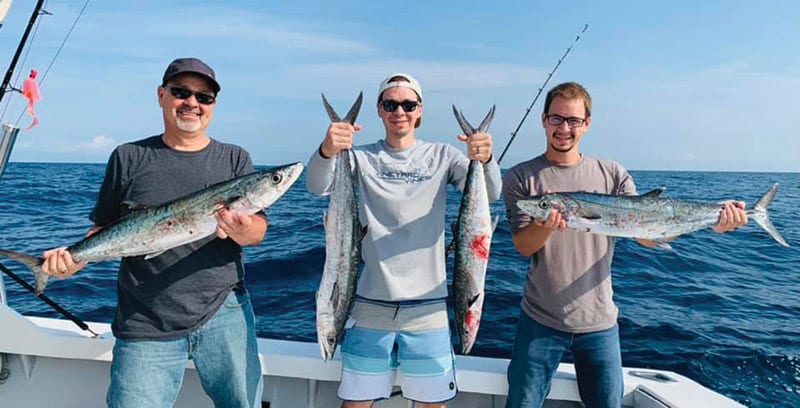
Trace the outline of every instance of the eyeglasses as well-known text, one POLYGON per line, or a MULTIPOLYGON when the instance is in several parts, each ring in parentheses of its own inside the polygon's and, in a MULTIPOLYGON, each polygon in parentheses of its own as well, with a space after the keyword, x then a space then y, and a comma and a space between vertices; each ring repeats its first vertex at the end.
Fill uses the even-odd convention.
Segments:
POLYGON ((559 115, 547 115, 546 118, 548 123, 553 126, 559 126, 566 121, 569 128, 573 128, 581 126, 585 123, 586 119, 577 117, 570 117, 566 118, 559 115))
POLYGON ((406 100, 402 101, 388 100, 381 100, 380 104, 383 110, 390 113, 394 112, 398 106, 401 106, 404 112, 414 112, 419 105, 418 101, 406 100))
POLYGON ((165 87, 169 90, 172 96, 178 99, 187 99, 194 95, 198 103, 205 105, 209 105, 215 103, 215 96, 204 92, 194 91, 183 87, 171 86, 165 87))

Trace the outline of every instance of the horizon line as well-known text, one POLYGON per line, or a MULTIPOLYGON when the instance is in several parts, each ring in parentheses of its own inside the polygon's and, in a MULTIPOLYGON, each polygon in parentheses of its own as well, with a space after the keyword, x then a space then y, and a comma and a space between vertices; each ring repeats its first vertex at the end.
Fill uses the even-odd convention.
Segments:
MULTIPOLYGON (((730 170, 708 169, 642 169, 626 168, 627 171, 632 172, 657 172, 661 171, 666 172, 704 172, 727 173, 762 173, 785 174, 800 174, 800 170, 730 170)), ((61 164, 68 165, 106 165, 108 162, 70 162, 48 161, 35 162, 25 161, 11 161, 7 164, 53 164, 57 165, 61 164)), ((282 165, 287 163, 275 164, 259 164, 253 163, 254 167, 273 167, 282 165)), ((508 170, 510 167, 501 167, 501 170, 508 170)))

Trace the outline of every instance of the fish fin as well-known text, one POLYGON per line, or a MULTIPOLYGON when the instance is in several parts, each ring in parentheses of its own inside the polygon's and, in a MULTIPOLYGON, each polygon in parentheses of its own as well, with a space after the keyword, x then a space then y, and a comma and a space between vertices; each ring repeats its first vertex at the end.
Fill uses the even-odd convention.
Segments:
POLYGON ((49 276, 41 270, 41 266, 44 260, 43 258, 33 256, 23 253, 4 249, 0 249, 0 256, 4 256, 11 259, 24 264, 33 274, 35 279, 36 284, 34 292, 37 296, 44 292, 49 276))
POLYGON ((766 211, 771 202, 776 194, 779 184, 775 183, 770 188, 756 203, 753 208, 756 210, 762 210, 766 211))
POLYGON ((339 291, 338 288, 338 282, 334 282, 330 300, 331 300, 334 305, 338 304, 339 291))
POLYGON ((663 187, 659 187, 659 188, 654 189, 647 192, 641 195, 641 197, 658 197, 667 189, 663 187))
POLYGON ((471 308, 479 299, 481 295, 481 293, 477 293, 472 297, 468 303, 468 308, 471 308))
POLYGON ((325 97, 323 92, 322 97, 324 107, 329 117, 332 122, 346 122, 352 124, 354 124, 359 113, 362 104, 363 98, 363 92, 360 92, 359 95, 347 114, 343 119, 338 115, 330 104, 325 97))
POLYGON ((322 93, 322 99, 324 107, 332 123, 333 122, 341 122, 342 120, 332 107, 327 100, 324 95, 324 93, 322 93))
POLYGON ((460 127, 466 136, 470 136, 476 132, 475 128, 466 120, 461 112, 453 104, 452 108, 457 121, 460 127))
POLYGON ((152 253, 144 255, 144 260, 148 260, 157 257, 165 252, 166 252, 166 250, 162 250, 162 251, 152 253))
POLYGON ((493 119, 495 111, 495 105, 493 105, 490 109, 486 116, 479 126, 478 131, 478 132, 483 133, 487 132, 490 125, 493 119))
POLYGON ((363 96, 363 92, 360 92, 356 100, 346 115, 343 121, 347 122, 351 124, 355 124, 356 119, 358 115, 362 104, 363 96))
POLYGON ((456 239, 455 238, 457 235, 457 223, 451 223, 450 226, 451 226, 452 236, 453 237, 450 242, 446 247, 445 252, 445 259, 447 259, 448 258, 450 253, 452 253, 455 248, 456 243, 456 239))
POLYGON ((784 247, 790 247, 789 245, 770 221, 768 213, 768 208, 776 193, 778 187, 778 183, 776 183, 757 201, 749 215, 750 215, 759 226, 772 236, 772 238, 784 247))
POLYGON ((126 200, 121 202, 121 205, 126 206, 128 210, 132 212, 145 210, 149 207, 143 204, 134 203, 136 202, 126 200))
POLYGON ((591 211, 582 210, 580 216, 583 218, 591 220, 597 220, 602 219, 602 215, 599 214, 591 211))
POLYGON ((228 207, 235 202, 243 198, 243 195, 237 195, 227 198, 224 202, 224 206, 227 207, 228 207))
POLYGON ((665 250, 673 250, 668 240, 660 239, 650 239, 650 241, 656 244, 656 247, 665 250))

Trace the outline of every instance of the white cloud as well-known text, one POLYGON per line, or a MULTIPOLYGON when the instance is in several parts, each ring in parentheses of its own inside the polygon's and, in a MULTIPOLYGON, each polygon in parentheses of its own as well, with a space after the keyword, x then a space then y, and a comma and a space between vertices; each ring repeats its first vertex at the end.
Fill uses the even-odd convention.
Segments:
MULTIPOLYGON (((503 148, 551 69, 554 57, 564 52, 560 34, 574 32, 536 24, 512 37, 490 27, 475 34, 474 27, 444 26, 437 14, 423 13, 400 35, 382 19, 370 18, 384 15, 383 6, 279 3, 197 2, 188 5, 142 0, 134 2, 97 3, 88 8, 43 86, 44 99, 36 108, 42 123, 30 134, 40 155, 52 155, 53 160, 102 159, 116 142, 104 136, 66 146, 62 135, 114 134, 123 142, 158 133, 162 126, 154 94, 166 62, 177 56, 197 55, 213 65, 223 88, 212 126, 213 136, 235 142, 252 151, 256 163, 271 163, 291 157, 303 160, 320 140, 328 123, 318 97, 322 91, 340 112, 349 107, 358 91, 364 91, 365 101, 359 121, 367 127, 357 136, 364 142, 383 135, 373 100, 382 76, 399 71, 413 74, 421 81, 426 100, 424 125, 418 135, 426 140, 452 143, 457 128, 449 105, 456 104, 471 121, 478 121, 493 104, 498 111, 491 129, 498 152, 503 148)), ((587 85, 595 100, 593 124, 581 147, 587 154, 618 160, 631 169, 714 168, 744 170, 797 169, 800 138, 794 137, 791 120, 800 110, 800 76, 794 53, 771 54, 762 42, 744 43, 735 50, 725 45, 734 40, 706 45, 713 52, 693 53, 694 49, 640 47, 652 45, 652 32, 640 26, 618 26, 628 31, 610 31, 613 19, 586 38, 553 78, 548 88, 563 80, 577 80, 587 85), (623 33, 630 42, 618 43, 623 33)), ((44 19, 25 66, 46 67, 81 5, 61 2, 48 6, 53 15, 44 19)), ((544 100, 542 94, 502 164, 509 165, 540 153, 546 145, 537 118, 544 100)), ((2 47, 13 51, 17 39, 0 37, 2 47)), ((482 12, 467 10, 458 17, 465 21, 482 12)), ((497 15, 510 18, 508 9, 497 15)), ((20 146, 22 155, 30 146, 20 146)), ((24 18, 15 27, 21 30, 24 18)))
POLYGON ((116 146, 116 143, 114 139, 104 135, 98 135, 88 141, 80 142, 74 145, 69 147, 68 150, 72 151, 87 152, 105 152, 116 146))

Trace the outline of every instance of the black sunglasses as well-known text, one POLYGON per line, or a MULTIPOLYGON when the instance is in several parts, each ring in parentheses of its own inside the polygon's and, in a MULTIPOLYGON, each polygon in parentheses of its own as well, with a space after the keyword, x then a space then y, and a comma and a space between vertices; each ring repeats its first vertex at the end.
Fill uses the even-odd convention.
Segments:
POLYGON ((197 91, 193 91, 184 87, 170 86, 165 87, 169 90, 172 96, 178 99, 187 99, 194 95, 198 103, 205 105, 209 105, 214 103, 216 98, 214 95, 202 92, 197 91))
POLYGON ((398 106, 401 106, 404 112, 414 112, 419 105, 418 101, 406 100, 402 101, 388 100, 381 100, 380 104, 383 110, 390 113, 396 110, 398 106))

